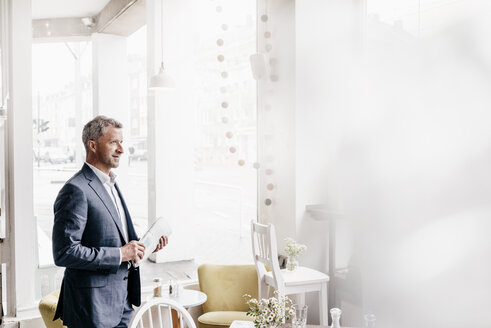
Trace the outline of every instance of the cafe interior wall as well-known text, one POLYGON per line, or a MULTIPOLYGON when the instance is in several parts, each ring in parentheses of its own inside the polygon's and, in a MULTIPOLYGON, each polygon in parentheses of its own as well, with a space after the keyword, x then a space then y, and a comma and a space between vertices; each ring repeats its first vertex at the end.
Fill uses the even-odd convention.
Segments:
MULTIPOLYGON (((490 119, 489 70, 491 63, 491 42, 485 37, 489 24, 489 8, 483 5, 471 15, 463 15, 428 35, 416 36, 403 31, 400 27, 367 18, 358 2, 334 1, 304 1, 296 3, 295 17, 296 43, 296 106, 294 111, 295 187, 295 238, 309 246, 300 263, 327 271, 327 222, 314 220, 304 206, 311 204, 323 204, 329 218, 338 218, 336 268, 347 268, 336 281, 336 305, 344 310, 341 322, 345 325, 362 326, 364 314, 375 314, 378 327, 457 327, 468 326, 485 327, 491 325, 491 315, 484 310, 491 302, 490 294, 481 292, 491 287, 491 267, 485 260, 491 253, 491 243, 486 235, 490 227, 490 133, 486 123, 490 119)), ((309 322, 316 323, 315 296, 306 298, 314 312, 309 312, 309 322)))

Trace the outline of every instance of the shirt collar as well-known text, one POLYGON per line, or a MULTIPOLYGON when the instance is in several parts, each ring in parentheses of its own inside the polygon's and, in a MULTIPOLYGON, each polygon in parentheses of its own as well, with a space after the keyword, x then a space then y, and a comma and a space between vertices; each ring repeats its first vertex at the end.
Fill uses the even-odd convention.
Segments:
POLYGON ((110 171, 108 175, 103 172, 94 166, 87 162, 85 162, 93 171, 99 179, 103 185, 107 183, 114 186, 115 180, 117 176, 114 172, 110 171))

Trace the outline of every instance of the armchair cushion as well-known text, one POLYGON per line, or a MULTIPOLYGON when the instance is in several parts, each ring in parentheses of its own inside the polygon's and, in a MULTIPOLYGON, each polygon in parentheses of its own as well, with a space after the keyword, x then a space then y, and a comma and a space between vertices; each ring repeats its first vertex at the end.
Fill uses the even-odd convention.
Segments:
POLYGON ((234 320, 253 321, 253 317, 247 316, 246 312, 238 311, 215 311, 213 312, 209 312, 202 315, 198 318, 198 328, 220 328, 229 327, 234 320))

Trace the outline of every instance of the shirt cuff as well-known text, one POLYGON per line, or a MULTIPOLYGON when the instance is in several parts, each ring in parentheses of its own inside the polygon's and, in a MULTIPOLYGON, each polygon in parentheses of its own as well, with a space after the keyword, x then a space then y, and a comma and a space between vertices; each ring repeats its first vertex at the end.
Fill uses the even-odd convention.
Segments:
POLYGON ((120 266, 122 263, 122 252, 120 247, 119 250, 120 258, 119 262, 120 266))

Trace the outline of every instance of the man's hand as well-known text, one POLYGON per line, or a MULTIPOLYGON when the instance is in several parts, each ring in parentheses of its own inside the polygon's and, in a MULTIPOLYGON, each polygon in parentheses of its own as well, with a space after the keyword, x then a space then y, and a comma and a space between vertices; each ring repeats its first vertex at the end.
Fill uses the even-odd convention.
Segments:
POLYGON ((161 236, 159 242, 159 243, 153 252, 153 253, 157 252, 165 247, 168 243, 168 237, 166 236, 161 236))
POLYGON ((131 260, 137 262, 141 259, 143 258, 145 250, 145 245, 137 241, 133 240, 128 243, 122 247, 120 248, 122 256, 122 262, 130 261, 131 260))

